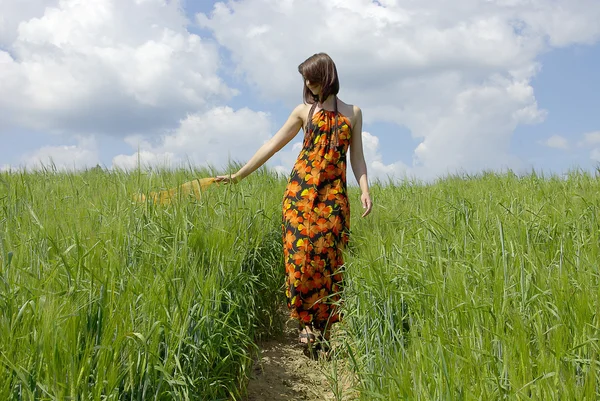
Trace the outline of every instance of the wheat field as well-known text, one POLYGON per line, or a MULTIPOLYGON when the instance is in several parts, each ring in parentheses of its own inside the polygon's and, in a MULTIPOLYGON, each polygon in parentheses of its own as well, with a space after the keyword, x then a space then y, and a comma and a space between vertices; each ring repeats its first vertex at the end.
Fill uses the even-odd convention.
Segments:
MULTIPOLYGON (((80 172, 45 171, 0 173, 0 400, 242 400, 259 340, 276 335, 283 325, 277 313, 284 301, 280 206, 286 179, 261 170, 237 185, 210 186, 199 199, 184 197, 165 206, 132 201, 135 194, 176 187, 189 179, 211 176, 208 170, 111 171, 94 169, 80 172)), ((343 359, 355 378, 353 387, 363 400, 510 400, 600 399, 599 370, 599 182, 594 174, 576 171, 565 177, 485 173, 475 176, 450 176, 432 183, 404 182, 372 185, 373 215, 361 220, 357 188, 351 188, 351 240, 346 256, 343 316, 335 358, 343 359)))

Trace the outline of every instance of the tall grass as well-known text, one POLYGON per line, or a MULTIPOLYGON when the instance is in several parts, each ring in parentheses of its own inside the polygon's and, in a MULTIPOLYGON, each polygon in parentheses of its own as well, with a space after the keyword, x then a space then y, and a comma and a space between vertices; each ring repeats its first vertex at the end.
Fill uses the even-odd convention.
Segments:
POLYGON ((599 264, 600 256, 600 181, 586 173, 572 173, 567 178, 486 174, 476 177, 451 177, 431 185, 402 185, 373 188, 373 196, 378 207, 370 220, 363 221, 353 233, 354 246, 347 261, 346 320, 351 335, 345 340, 349 356, 360 379, 359 386, 363 399, 407 400, 600 399, 599 339, 600 335, 599 264))
POLYGON ((251 185, 212 187, 199 202, 184 200, 167 207, 131 203, 132 193, 177 185, 193 176, 207 176, 206 171, 131 173, 91 170, 83 173, 40 172, 5 174, 0 175, 0 400, 88 399, 99 400, 198 400, 239 399, 243 393, 256 339, 278 327, 273 318, 281 301, 281 280, 280 203, 284 183, 265 174, 258 174, 251 185))
MULTIPOLYGON (((0 400, 100 400, 241 399, 257 340, 280 329, 276 311, 282 303, 283 269, 281 265, 280 208, 285 180, 260 172, 236 186, 211 187, 200 201, 183 200, 167 207, 131 203, 132 193, 175 186, 192 177, 210 175, 207 171, 110 172, 94 169, 81 173, 32 172, 0 175, 0 400)), ((346 278, 342 345, 347 362, 357 377, 356 385, 363 400, 600 399, 599 338, 600 182, 590 174, 578 172, 564 178, 486 174, 474 177, 450 177, 428 185, 414 183, 374 185, 371 192, 376 205, 373 215, 361 220, 356 187, 351 189, 352 241, 346 252, 346 278)))

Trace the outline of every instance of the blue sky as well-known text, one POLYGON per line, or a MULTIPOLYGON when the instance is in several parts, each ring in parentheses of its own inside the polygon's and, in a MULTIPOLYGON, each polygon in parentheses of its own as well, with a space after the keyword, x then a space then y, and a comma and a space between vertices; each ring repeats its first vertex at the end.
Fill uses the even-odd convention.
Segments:
MULTIPOLYGON (((5 146, 0 147, 0 169, 35 168, 52 161, 60 168, 87 168, 96 164, 132 168, 139 159, 146 165, 178 166, 190 160, 197 165, 225 166, 228 159, 245 160, 282 125, 292 108, 301 101, 301 80, 295 67, 307 57, 321 50, 329 53, 338 65, 342 87, 340 98, 361 107, 364 115, 363 138, 370 175, 375 178, 414 176, 431 179, 451 172, 513 169, 520 172, 535 170, 559 174, 576 167, 592 171, 600 161, 599 77, 595 70, 600 61, 600 3, 594 0, 538 0, 535 6, 528 0, 475 2, 458 0, 451 5, 440 0, 406 1, 399 0, 330 2, 322 0, 239 0, 234 2, 149 0, 145 2, 106 0, 90 3, 50 0, 9 0, 0 4, 0 135, 5 146)), ((288 172, 297 154, 300 139, 295 139, 268 163, 282 173, 288 172)))
POLYGON ((600 121, 600 76, 596 71, 600 61, 600 43, 593 45, 578 45, 562 49, 555 49, 540 57, 542 69, 532 82, 536 97, 541 107, 549 112, 543 123, 521 126, 516 129, 511 145, 513 152, 531 163, 535 168, 558 173, 579 167, 588 170, 594 170, 599 162, 589 158, 589 146, 577 148, 576 143, 580 141, 582 133, 599 131, 600 121), (567 151, 546 147, 538 143, 553 135, 561 135, 575 146, 567 151))

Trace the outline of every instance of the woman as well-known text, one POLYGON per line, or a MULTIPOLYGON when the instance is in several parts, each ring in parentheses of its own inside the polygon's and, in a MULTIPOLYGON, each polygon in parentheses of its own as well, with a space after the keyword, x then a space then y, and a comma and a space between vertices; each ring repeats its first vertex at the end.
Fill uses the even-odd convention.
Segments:
POLYGON ((312 55, 297 68, 304 79, 304 103, 295 108, 281 129, 237 172, 229 176, 216 176, 216 182, 238 182, 253 172, 295 137, 302 126, 305 132, 303 146, 290 175, 283 199, 283 225, 284 256, 287 276, 286 290, 291 316, 300 322, 299 342, 306 344, 314 343, 318 339, 316 330, 320 331, 325 340, 329 339, 329 326, 339 320, 338 306, 343 263, 342 252, 348 241, 349 225, 349 206, 346 187, 346 154, 349 148, 352 167, 361 190, 361 201, 364 211, 363 218, 370 213, 372 206, 369 191, 362 141, 362 113, 359 107, 344 103, 338 98, 339 82, 334 62, 326 53, 312 55))

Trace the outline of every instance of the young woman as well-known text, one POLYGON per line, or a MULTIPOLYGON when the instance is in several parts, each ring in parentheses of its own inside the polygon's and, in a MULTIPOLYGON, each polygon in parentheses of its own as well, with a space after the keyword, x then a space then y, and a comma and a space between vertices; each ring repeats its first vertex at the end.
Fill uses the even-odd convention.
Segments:
POLYGON ((327 341, 331 324, 339 320, 338 306, 343 262, 342 251, 348 242, 349 226, 349 205, 346 186, 346 155, 349 148, 352 167, 361 190, 361 202, 364 210, 363 217, 367 216, 372 208, 362 144, 362 114, 359 107, 348 104, 338 99, 339 83, 336 67, 333 61, 326 53, 312 55, 297 68, 304 79, 304 103, 295 108, 281 129, 234 175, 214 177, 217 182, 238 182, 253 172, 295 137, 302 126, 304 133, 303 147, 291 172, 283 198, 283 226, 284 257, 286 269, 286 293, 292 317, 300 321, 299 341, 306 344, 313 343, 318 339, 317 329, 327 341))

